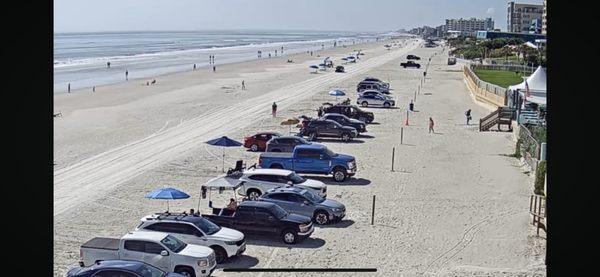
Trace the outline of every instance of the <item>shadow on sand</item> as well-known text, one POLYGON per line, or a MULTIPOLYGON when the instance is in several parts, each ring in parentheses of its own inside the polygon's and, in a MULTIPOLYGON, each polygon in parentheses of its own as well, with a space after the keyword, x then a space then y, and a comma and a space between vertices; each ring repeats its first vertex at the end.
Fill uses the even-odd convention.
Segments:
POLYGON ((364 186, 368 185, 372 182, 371 181, 363 178, 354 178, 352 177, 348 178, 343 182, 337 182, 330 176, 306 176, 311 179, 318 180, 328 185, 352 186, 364 186))
POLYGON ((344 142, 342 141, 338 138, 319 138, 314 142, 323 142, 334 143, 355 144, 359 144, 364 143, 364 141, 359 139, 353 139, 347 142, 344 142))
POLYGON ((314 225, 322 228, 346 228, 354 224, 355 222, 352 220, 343 220, 341 221, 325 225, 314 225))
POLYGON ((364 134, 361 134, 357 137, 362 138, 366 138, 371 139, 376 137, 369 135, 367 135, 363 133, 364 134))
POLYGON ((238 255, 240 256, 235 256, 228 259, 224 263, 220 264, 217 265, 217 268, 250 268, 255 266, 260 262, 257 258, 245 255, 238 255))
POLYGON ((282 242, 280 236, 275 237, 273 236, 264 236, 252 235, 248 234, 250 235, 246 235, 246 240, 247 244, 252 245, 257 245, 273 247, 292 248, 310 248, 314 249, 322 247, 325 243, 324 239, 309 237, 298 242, 298 243, 291 245, 286 244, 282 242))

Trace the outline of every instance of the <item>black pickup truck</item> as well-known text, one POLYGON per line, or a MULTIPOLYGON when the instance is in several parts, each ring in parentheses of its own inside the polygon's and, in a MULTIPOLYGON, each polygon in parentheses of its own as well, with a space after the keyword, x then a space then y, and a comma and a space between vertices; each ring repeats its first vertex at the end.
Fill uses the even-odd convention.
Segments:
POLYGON ((306 125, 302 127, 299 133, 300 136, 307 136, 309 141, 315 141, 319 137, 329 137, 340 138, 344 142, 348 142, 354 138, 358 136, 358 131, 354 127, 348 126, 344 126, 337 122, 333 120, 327 119, 314 119, 309 121, 306 125))
POLYGON ((374 119, 374 114, 371 112, 364 111, 354 105, 344 105, 339 104, 335 105, 326 105, 322 107, 324 113, 336 113, 346 115, 347 117, 357 119, 366 123, 371 123, 374 119))
POLYGON ((403 68, 412 67, 420 68, 421 65, 411 60, 408 61, 404 63, 400 63, 400 66, 405 67, 403 68))
POLYGON ((225 209, 213 208, 213 214, 203 214, 202 216, 207 219, 218 225, 238 230, 245 234, 266 235, 271 235, 280 236, 284 243, 289 244, 294 244, 299 241, 308 237, 313 233, 314 229, 311 218, 303 215, 289 213, 279 206, 273 203, 254 201, 244 201, 233 211, 225 209))

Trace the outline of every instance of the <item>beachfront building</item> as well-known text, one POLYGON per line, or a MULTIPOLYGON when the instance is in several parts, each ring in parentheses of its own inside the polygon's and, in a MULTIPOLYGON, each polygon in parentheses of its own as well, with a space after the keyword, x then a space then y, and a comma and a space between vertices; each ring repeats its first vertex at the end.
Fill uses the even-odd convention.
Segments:
POLYGON ((507 17, 507 31, 515 33, 529 33, 532 24, 534 20, 542 20, 543 10, 544 10, 543 5, 518 3, 512 1, 508 2, 507 17))
POLYGON ((507 32, 485 31, 478 31, 476 35, 476 39, 485 39, 508 38, 519 38, 523 40, 523 41, 535 43, 537 39, 538 40, 545 40, 547 35, 539 34, 521 33, 507 32))
POLYGON ((446 25, 440 25, 435 28, 436 30, 436 36, 439 37, 444 37, 446 35, 447 29, 446 30, 446 25))
POLYGON ((507 106, 517 110, 517 121, 520 123, 524 123, 521 121, 534 121, 545 122, 546 102, 547 95, 546 84, 546 69, 540 66, 525 80, 520 84, 509 86, 507 96, 507 106), (530 95, 526 96, 528 86, 529 94, 530 95), (524 114, 528 116, 520 116, 524 114))
POLYGON ((446 19, 445 27, 446 31, 458 31, 462 33, 462 34, 473 33, 473 35, 476 31, 487 30, 494 30, 494 23, 491 18, 481 19, 474 18, 466 19, 461 18, 459 19, 446 19))
POLYGON ((542 23, 542 29, 541 33, 544 34, 546 34, 547 26, 547 11, 546 0, 544 0, 543 3, 542 23))

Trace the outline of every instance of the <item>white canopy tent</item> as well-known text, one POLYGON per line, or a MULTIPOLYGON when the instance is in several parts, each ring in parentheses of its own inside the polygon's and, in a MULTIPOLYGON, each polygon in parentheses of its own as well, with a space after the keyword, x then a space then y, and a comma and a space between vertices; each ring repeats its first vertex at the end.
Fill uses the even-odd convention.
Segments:
MULTIPOLYGON (((527 84, 529 88, 530 95, 531 96, 527 97, 527 102, 531 102, 536 103, 542 105, 546 105, 546 97, 547 93, 546 88, 546 71, 544 67, 539 66, 534 73, 529 76, 526 80, 527 84)), ((518 92, 519 98, 524 98, 525 90, 525 80, 521 83, 516 85, 509 86, 509 91, 518 92)))

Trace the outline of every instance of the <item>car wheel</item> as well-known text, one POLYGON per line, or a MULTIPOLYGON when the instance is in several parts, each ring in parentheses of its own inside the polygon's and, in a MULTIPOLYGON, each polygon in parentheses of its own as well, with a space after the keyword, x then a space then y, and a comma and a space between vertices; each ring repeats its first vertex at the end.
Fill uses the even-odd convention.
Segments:
POLYGON ((367 101, 363 101, 361 104, 362 107, 368 107, 368 102, 367 101))
POLYGON ((324 225, 328 223, 329 221, 329 217, 326 211, 319 211, 315 213, 314 220, 317 224, 322 225, 324 225))
POLYGON ((175 269, 175 273, 178 273, 182 275, 191 277, 195 277, 195 273, 193 269, 186 267, 182 267, 175 269))
POLYGON ((213 249, 215 253, 216 263, 218 263, 219 264, 224 262, 227 258, 227 253, 222 247, 218 246, 212 246, 211 249, 213 249))
POLYGON ((386 108, 390 108, 390 106, 391 106, 389 102, 385 102, 383 106, 386 108))
POLYGON ((252 144, 250 148, 251 151, 256 152, 258 151, 258 145, 254 144, 252 144))
POLYGON ((346 169, 340 167, 336 167, 333 171, 333 179, 337 182, 343 182, 346 178, 347 176, 346 169))
POLYGON ((341 139, 343 142, 347 142, 350 141, 350 135, 347 133, 343 133, 341 137, 341 139))
POLYGON ((255 189, 249 189, 247 193, 248 198, 252 200, 256 200, 261 196, 261 192, 255 189))
POLYGON ((287 229, 282 232, 282 239, 284 243, 288 244, 292 244, 296 243, 297 239, 297 232, 291 229, 287 229))

